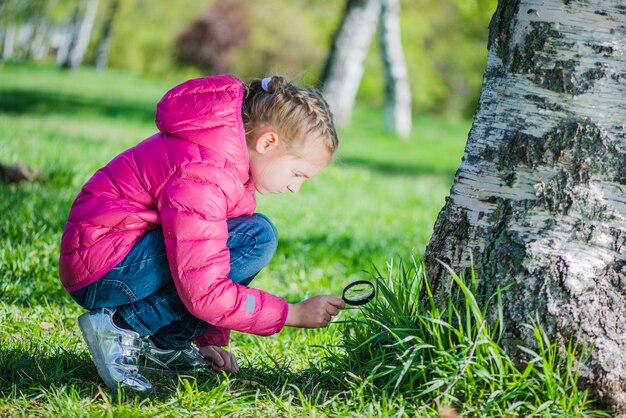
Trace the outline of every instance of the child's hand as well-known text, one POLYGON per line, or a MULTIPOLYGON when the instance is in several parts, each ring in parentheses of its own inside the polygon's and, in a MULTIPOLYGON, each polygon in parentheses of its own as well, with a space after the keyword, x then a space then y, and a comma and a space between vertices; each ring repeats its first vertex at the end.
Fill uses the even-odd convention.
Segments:
POLYGON ((339 310, 345 308, 345 303, 341 297, 322 295, 318 295, 310 298, 302 302, 295 304, 290 304, 288 313, 285 325, 289 326, 305 328, 316 328, 325 327, 330 321, 332 317, 338 314, 339 310))
POLYGON ((223 371, 235 373, 240 369, 234 355, 230 352, 217 346, 210 345, 208 346, 199 347, 199 350, 203 356, 213 362, 212 366, 213 370, 219 372, 223 371))

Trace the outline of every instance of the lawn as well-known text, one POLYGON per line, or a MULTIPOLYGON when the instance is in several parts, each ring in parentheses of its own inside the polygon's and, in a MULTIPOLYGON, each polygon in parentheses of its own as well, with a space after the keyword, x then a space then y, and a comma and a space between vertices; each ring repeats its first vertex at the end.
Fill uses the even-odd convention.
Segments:
MULTIPOLYGON (((457 278, 460 291, 452 297, 446 310, 414 303, 426 282, 419 263, 461 158, 471 120, 451 121, 431 116, 415 116, 412 137, 403 140, 382 132, 380 108, 357 106, 351 128, 340 130, 340 149, 335 162, 303 187, 299 194, 259 197, 257 210, 268 215, 279 229, 280 241, 276 256, 252 285, 297 302, 315 294, 340 294, 342 287, 354 279, 373 278, 372 272, 380 271, 380 299, 370 308, 343 312, 336 322, 319 331, 287 328, 271 338, 234 333, 231 346, 243 367, 238 376, 207 374, 162 378, 154 395, 144 398, 128 393, 113 397, 98 377, 75 320, 83 312, 67 295, 57 278, 58 243, 72 200, 90 175, 121 151, 155 132, 153 121, 155 104, 164 92, 179 80, 163 81, 143 79, 126 74, 83 69, 72 74, 50 67, 6 63, 0 71, 0 162, 21 161, 42 171, 38 182, 0 187, 0 416, 293 416, 438 416, 448 404, 468 416, 487 415, 585 416, 602 413, 590 411, 586 393, 576 391, 574 365, 560 363, 547 340, 545 350, 536 352, 538 367, 516 369, 497 345, 497 331, 483 325, 479 307, 472 305, 470 279, 457 278), (435 336, 439 340, 417 349, 411 343, 435 336), (418 328, 416 318, 431 318, 418 328)), ((575 360, 581 357, 574 347, 565 359, 575 360)))

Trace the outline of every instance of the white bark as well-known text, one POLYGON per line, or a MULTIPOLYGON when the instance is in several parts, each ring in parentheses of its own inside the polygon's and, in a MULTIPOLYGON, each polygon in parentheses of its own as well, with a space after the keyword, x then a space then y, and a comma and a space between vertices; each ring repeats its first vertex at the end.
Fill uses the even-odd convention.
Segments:
POLYGON ((583 340, 595 346, 590 362, 583 370, 583 376, 594 392, 621 412, 626 411, 626 200, 626 22, 623 0, 523 0, 512 2, 501 0, 491 25, 490 47, 481 98, 464 156, 449 197, 438 218, 426 256, 432 278, 441 277, 434 258, 442 259, 457 269, 468 267, 472 252, 482 287, 487 291, 513 283, 514 287, 507 291, 504 304, 509 346, 532 343, 532 337, 519 326, 537 316, 552 336, 562 343, 581 331, 583 340))
POLYGON ((71 22, 66 25, 60 27, 52 34, 51 39, 53 46, 56 47, 56 61, 59 66, 61 66, 68 61, 68 59, 70 48, 72 42, 74 29, 71 22))
POLYGON ((97 50, 95 61, 95 67, 99 69, 105 69, 108 65, 108 57, 111 41, 113 28, 118 9, 119 9, 119 0, 111 0, 107 10, 107 14, 102 30, 102 35, 97 50))
POLYGON ((15 24, 9 24, 6 29, 4 37, 3 49, 3 53, 2 57, 4 61, 13 58, 16 36, 17 32, 17 28, 15 24))
POLYGON ((386 85, 385 128, 389 131, 394 132, 403 137, 409 136, 412 122, 411 111, 411 92, 408 79, 408 73, 401 40, 400 19, 400 0, 382 0, 381 27, 380 31, 382 56, 384 65, 386 85))
POLYGON ((70 47, 68 57, 63 66, 67 68, 76 68, 81 65, 85 56, 91 35, 97 12, 98 4, 99 0, 81 0, 79 7, 84 10, 76 33, 70 47))
POLYGON ((348 0, 342 23, 335 36, 331 52, 328 59, 324 73, 322 91, 334 116, 335 123, 340 126, 344 126, 349 123, 357 92, 364 70, 364 62, 371 42, 376 30, 381 7, 380 0, 348 0))
POLYGON ((30 41, 29 50, 29 54, 33 59, 37 60, 41 60, 45 58, 48 52, 49 48, 48 44, 47 39, 49 35, 49 29, 46 23, 43 22, 43 19, 38 19, 38 21, 33 24, 34 26, 32 39, 30 41))

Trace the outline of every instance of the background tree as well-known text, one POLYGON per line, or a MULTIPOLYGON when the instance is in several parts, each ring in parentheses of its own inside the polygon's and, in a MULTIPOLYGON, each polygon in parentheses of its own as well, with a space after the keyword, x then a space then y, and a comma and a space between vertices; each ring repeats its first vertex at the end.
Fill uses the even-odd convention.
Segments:
MULTIPOLYGON (((513 351, 518 344, 528 345, 534 340, 523 325, 536 318, 563 348, 569 339, 578 336, 593 349, 589 363, 580 370, 588 385, 620 412, 626 412, 626 321, 626 204, 624 189, 626 182, 626 87, 624 83, 626 58, 620 49, 625 40, 626 17, 621 0, 560 1, 501 0, 490 25, 489 54, 480 101, 463 159, 449 197, 439 215, 426 254, 430 277, 442 279, 442 268, 434 259, 439 259, 458 269, 470 266, 471 257, 480 278, 479 287, 485 295, 512 284, 504 294, 505 342, 513 351)), ((522 353, 518 353, 520 360, 527 360, 522 353)))
POLYGON ((327 45, 326 34, 335 23, 334 18, 338 13, 331 5, 313 0, 304 3, 281 1, 259 2, 231 1, 228 12, 222 2, 217 2, 205 12, 201 12, 195 23, 186 26, 177 37, 178 40, 174 50, 179 62, 199 68, 203 74, 210 72, 227 72, 235 74, 244 79, 271 74, 282 74, 307 84, 315 84, 319 79, 319 67, 326 53, 327 45), (222 39, 229 31, 235 31, 234 36, 222 39), (215 60, 219 65, 208 65, 215 60), (187 54, 188 59, 183 59, 182 54, 187 54), (220 17, 227 14, 231 17, 220 17))
POLYGON ((394 132, 403 137, 410 135, 412 119, 411 108, 411 91, 408 78, 408 72, 401 39, 400 16, 400 0, 382 0, 382 7, 380 21, 380 34, 381 48, 385 78, 385 129, 394 132))
MULTIPOLYGON (((486 54, 484 43, 487 37, 487 26, 497 0, 461 0, 453 2, 442 2, 438 0, 401 0, 400 29, 406 47, 405 54, 413 108, 419 113, 442 113, 454 117, 472 115, 477 103, 486 54)), ((346 2, 272 0, 267 2, 243 2, 250 12, 249 35, 246 41, 231 50, 229 71, 246 79, 264 74, 282 73, 304 84, 316 84, 320 82, 329 46, 341 20, 346 2)), ((207 72, 177 63, 175 39, 205 10, 219 1, 178 0, 175 7, 159 0, 120 1, 115 18, 115 30, 109 32, 111 37, 107 64, 109 68, 162 78, 177 78, 199 76, 207 72)), ((60 66, 66 61, 72 28, 70 23, 77 4, 86 0, 2 0, 0 12, 0 49, 5 60, 57 61, 60 66)), ((356 94, 359 102, 381 107, 386 96, 382 88, 385 71, 381 57, 381 45, 377 42, 370 44, 364 63, 365 69, 356 94)), ((111 2, 100 1, 85 59, 95 63, 100 45, 105 45, 103 33, 107 25, 107 15, 111 2)))
POLYGON ((334 115, 336 123, 340 126, 344 126, 349 123, 351 114, 361 79, 365 69, 364 64, 371 41, 376 31, 381 7, 381 0, 347 0, 341 23, 334 36, 329 54, 322 75, 322 90, 334 115))
POLYGON ((5 60, 27 56, 30 49, 32 49, 30 40, 34 38, 34 33, 37 26, 33 24, 34 22, 41 23, 40 12, 44 5, 42 0, 27 0, 23 1, 13 0, 5 0, 0 5, 0 17, 3 29, 3 49, 2 58, 5 60), (27 39, 23 42, 19 42, 19 29, 23 27, 26 22, 30 23, 26 29, 27 39))
POLYGON ((176 39, 175 57, 179 63, 200 68, 208 73, 219 73, 228 72, 232 67, 232 60, 233 50, 241 45, 249 38, 250 12, 246 2, 239 0, 228 0, 217 2, 189 25, 176 39))
POLYGON ((108 57, 115 20, 118 14, 120 0, 110 0, 107 8, 105 17, 101 30, 101 36, 98 45, 94 62, 95 68, 103 69, 108 66, 108 57))
POLYGON ((81 65, 86 54, 95 20, 98 7, 99 0, 81 0, 77 3, 71 26, 72 30, 69 44, 68 53, 66 59, 62 64, 63 68, 72 69, 76 68, 81 65))
POLYGON ((7 18, 8 13, 7 8, 5 3, 3 3, 0 16, 4 17, 4 27, 2 57, 3 60, 8 60, 13 58, 13 55, 15 42, 17 27, 16 23, 14 20, 7 18))
POLYGON ((400 0, 348 0, 340 25, 335 34, 322 76, 322 90, 333 112, 338 125, 345 126, 349 124, 352 111, 365 68, 365 62, 372 39, 380 20, 380 41, 385 83, 385 129, 407 137, 411 128, 411 92, 408 79, 408 74, 401 41, 400 20, 400 0))

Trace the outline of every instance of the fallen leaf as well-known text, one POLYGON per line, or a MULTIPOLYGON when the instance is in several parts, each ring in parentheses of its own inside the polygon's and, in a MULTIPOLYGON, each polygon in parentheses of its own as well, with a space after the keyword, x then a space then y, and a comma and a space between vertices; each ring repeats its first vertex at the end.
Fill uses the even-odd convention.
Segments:
POLYGON ((458 412, 452 407, 448 405, 444 405, 439 408, 439 414, 441 418, 457 418, 460 416, 458 412))

